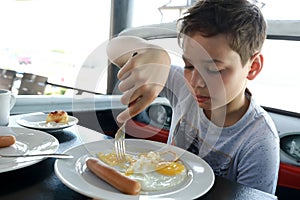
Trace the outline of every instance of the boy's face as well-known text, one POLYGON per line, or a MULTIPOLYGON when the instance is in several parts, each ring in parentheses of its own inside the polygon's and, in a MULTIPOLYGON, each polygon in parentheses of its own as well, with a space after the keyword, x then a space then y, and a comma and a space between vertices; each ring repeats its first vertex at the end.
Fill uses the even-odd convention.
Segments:
POLYGON ((238 104, 240 99, 243 97, 246 86, 248 74, 251 66, 249 61, 245 66, 242 66, 239 54, 231 49, 230 48, 226 39, 225 35, 219 35, 212 37, 204 37, 199 34, 195 34, 191 37, 185 36, 183 39, 183 59, 185 63, 185 67, 184 74, 187 81, 194 96, 200 107, 206 110, 213 110, 229 104, 238 104))

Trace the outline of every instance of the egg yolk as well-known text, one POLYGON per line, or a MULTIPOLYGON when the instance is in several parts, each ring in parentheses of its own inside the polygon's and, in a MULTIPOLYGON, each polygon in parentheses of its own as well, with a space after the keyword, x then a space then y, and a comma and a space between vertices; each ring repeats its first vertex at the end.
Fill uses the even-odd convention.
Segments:
POLYGON ((157 172, 161 174, 169 176, 173 176, 179 174, 185 169, 184 165, 177 162, 161 162, 163 163, 159 163, 156 167, 156 172, 157 172))

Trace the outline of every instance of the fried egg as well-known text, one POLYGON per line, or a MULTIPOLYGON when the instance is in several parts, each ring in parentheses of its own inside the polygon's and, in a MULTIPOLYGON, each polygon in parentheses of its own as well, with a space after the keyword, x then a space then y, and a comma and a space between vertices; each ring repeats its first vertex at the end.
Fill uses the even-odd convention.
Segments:
POLYGON ((149 192, 163 190, 173 187, 181 183, 187 176, 187 169, 181 161, 167 161, 161 158, 161 153, 151 151, 145 154, 133 155, 126 155, 126 162, 119 162, 116 158, 115 153, 110 153, 106 154, 100 153, 98 155, 99 159, 111 166, 117 169, 122 173, 127 176, 141 183, 143 193, 144 192, 149 192))

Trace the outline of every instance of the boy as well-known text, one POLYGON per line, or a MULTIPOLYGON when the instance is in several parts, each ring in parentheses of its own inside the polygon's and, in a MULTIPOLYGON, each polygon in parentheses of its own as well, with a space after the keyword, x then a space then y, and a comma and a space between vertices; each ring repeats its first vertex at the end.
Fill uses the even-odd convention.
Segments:
POLYGON ((255 102, 246 86, 248 80, 253 80, 260 72, 263 66, 263 57, 261 49, 266 36, 266 25, 261 12, 256 6, 245 0, 201 0, 188 10, 185 16, 178 20, 180 31, 178 38, 183 51, 184 69, 170 65, 170 57, 166 50, 135 37, 120 37, 112 39, 107 48, 107 52, 111 61, 121 67, 118 76, 120 80, 119 88, 124 94, 121 99, 122 103, 129 105, 129 108, 118 116, 118 121, 123 122, 142 111, 147 106, 159 95, 168 98, 173 109, 172 123, 168 143, 178 146, 192 152, 205 160, 213 169, 215 174, 251 187, 273 194, 275 193, 279 166, 279 138, 274 124, 268 114, 259 106, 255 102))

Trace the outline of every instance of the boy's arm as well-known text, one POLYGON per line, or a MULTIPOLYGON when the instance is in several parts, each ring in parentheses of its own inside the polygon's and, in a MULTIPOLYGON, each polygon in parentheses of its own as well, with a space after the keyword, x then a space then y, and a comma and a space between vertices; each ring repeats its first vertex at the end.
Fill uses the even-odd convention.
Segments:
POLYGON ((239 170, 238 168, 239 173, 237 177, 237 182, 241 183, 266 192, 271 194, 275 194, 276 187, 277 183, 279 166, 280 159, 279 150, 279 139, 274 137, 273 139, 271 135, 269 138, 264 137, 259 139, 261 140, 252 145, 251 147, 243 157, 244 158, 240 161, 239 170))
POLYGON ((127 109, 118 115, 117 119, 119 122, 123 122, 133 117, 142 111, 158 96, 167 80, 171 63, 169 55, 165 50, 158 46, 150 44, 141 38, 129 36, 123 36, 112 39, 107 46, 107 54, 110 61, 120 67, 121 69, 118 74, 118 78, 120 79, 119 87, 120 91, 124 93, 120 101, 125 105, 129 105, 127 109))

